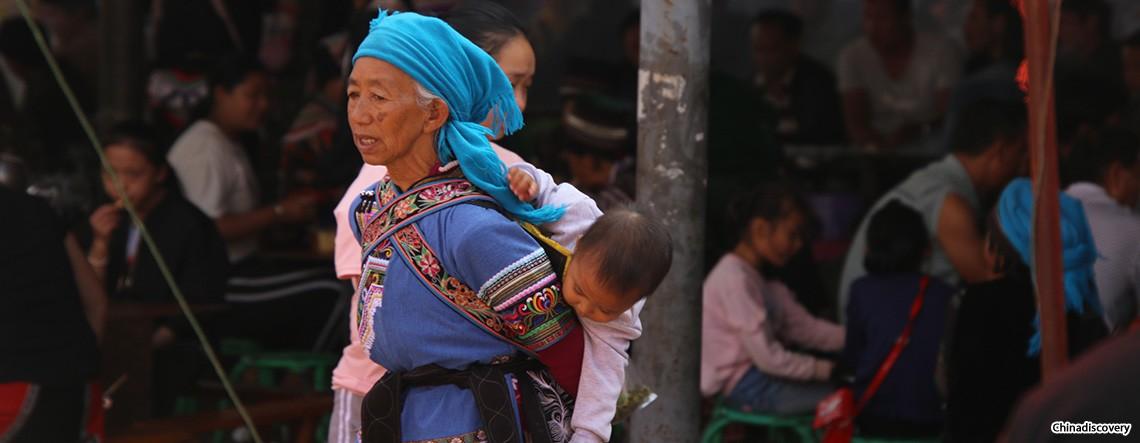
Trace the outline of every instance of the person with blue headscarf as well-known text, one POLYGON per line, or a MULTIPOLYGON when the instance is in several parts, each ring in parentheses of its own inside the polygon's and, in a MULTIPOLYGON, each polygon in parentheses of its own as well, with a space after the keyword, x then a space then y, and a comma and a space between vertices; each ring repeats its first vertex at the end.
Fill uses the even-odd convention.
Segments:
POLYGON ((348 118, 355 144, 367 164, 386 165, 389 177, 369 187, 354 203, 349 222, 363 250, 359 302, 356 310, 360 340, 369 357, 390 371, 367 393, 362 406, 361 438, 366 442, 562 442, 567 440, 583 350, 582 327, 561 294, 561 284, 543 248, 514 219, 534 223, 558 221, 564 209, 556 207, 535 208, 517 199, 508 187, 506 169, 491 147, 487 135, 516 132, 523 123, 510 83, 492 58, 441 21, 411 13, 391 14, 381 11, 354 57, 348 88, 348 118))
MULTIPOLYGON (((1040 326, 1033 281, 1032 223, 1034 194, 1031 180, 1020 178, 1011 182, 1004 190, 989 220, 986 239, 986 261, 1000 278, 969 286, 958 301, 952 332, 946 347, 947 403, 948 434, 951 441, 994 441, 1019 397, 1040 381, 1040 326)), ((1081 202, 1059 193, 1065 306, 1070 357, 1074 357, 1107 335, 1093 275, 1093 266, 1098 256, 1081 202)))

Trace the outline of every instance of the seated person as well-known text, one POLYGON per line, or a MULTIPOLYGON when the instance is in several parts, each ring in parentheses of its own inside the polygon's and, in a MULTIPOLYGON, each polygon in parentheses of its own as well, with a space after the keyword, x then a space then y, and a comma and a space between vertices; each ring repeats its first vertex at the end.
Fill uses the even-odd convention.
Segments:
POLYGON ((196 207, 184 199, 170 183, 171 177, 162 152, 147 129, 134 124, 124 124, 116 127, 105 141, 107 159, 123 185, 127 195, 119 195, 109 175, 103 175, 103 188, 110 202, 98 207, 89 218, 90 234, 87 243, 87 256, 112 298, 123 300, 173 303, 173 296, 148 248, 140 239, 139 230, 132 224, 123 208, 125 199, 129 199, 153 237, 179 287, 190 303, 205 303, 220 302, 225 292, 228 264, 224 243, 212 221, 196 207))
POLYGON ((955 289, 920 272, 921 259, 930 252, 930 241, 920 214, 897 201, 892 201, 873 215, 868 231, 868 246, 864 264, 870 273, 853 283, 850 302, 847 307, 846 343, 839 366, 851 374, 855 399, 860 399, 878 372, 909 319, 922 279, 927 279, 922 305, 914 321, 908 342, 878 388, 857 417, 859 434, 880 437, 905 438, 936 436, 942 432, 942 404, 935 382, 935 370, 944 327, 947 305, 955 289))
POLYGON ((1087 134, 1078 139, 1068 162, 1069 176, 1074 182, 1064 192, 1082 203, 1099 254, 1094 268, 1098 292, 1108 326, 1112 331, 1123 331, 1140 317, 1140 241, 1140 215, 1134 212, 1140 201, 1140 139, 1132 131, 1121 128, 1109 128, 1087 134))
POLYGON ((929 133, 940 120, 947 108, 950 91, 957 80, 961 69, 958 53, 948 40, 942 36, 914 30, 911 20, 911 0, 865 0, 863 8, 864 36, 854 41, 841 52, 837 65, 839 90, 842 95, 848 135, 855 144, 869 151, 887 150, 916 141, 929 133))
POLYGON ((834 75, 822 64, 801 53, 800 40, 803 28, 802 20, 790 12, 775 10, 767 10, 756 16, 752 23, 750 38, 755 74, 754 83, 764 100, 777 114, 776 130, 779 140, 786 144, 822 144, 837 143, 843 140, 844 134, 840 103, 834 75))
MULTIPOLYGON (((1025 162, 1025 104, 1020 101, 982 99, 967 105, 950 140, 951 154, 917 171, 885 194, 871 209, 872 214, 891 200, 897 200, 920 213, 923 217, 931 245, 931 254, 923 260, 922 272, 953 286, 966 282, 980 282, 990 278, 991 272, 982 262, 984 246, 979 228, 983 218, 982 202, 992 200, 1008 181, 1015 177, 1025 162)), ((841 277, 839 307, 845 308, 851 283, 866 273, 863 264, 866 253, 867 230, 869 221, 868 216, 859 226, 846 257, 841 277)))
MULTIPOLYGON (((225 294, 229 268, 225 245, 212 220, 181 196, 172 182, 163 152, 156 144, 149 129, 135 124, 117 125, 105 141, 107 160, 122 182, 126 196, 118 194, 109 175, 103 176, 103 188, 111 202, 98 207, 91 216, 86 237, 88 259, 112 300, 173 304, 175 299, 152 254, 124 210, 124 199, 129 199, 154 240, 175 281, 189 304, 221 303, 225 294)), ((150 340, 154 349, 154 389, 156 412, 162 415, 171 411, 178 396, 190 392, 196 380, 208 370, 208 364, 189 324, 179 315, 160 321, 150 340)))
POLYGON ((565 107, 563 113, 561 139, 562 151, 568 166, 571 183, 595 201, 603 212, 614 207, 626 206, 633 203, 635 178, 632 153, 636 136, 629 128, 630 118, 620 104, 604 97, 592 95, 582 95, 572 99, 565 107))
POLYGON ((799 414, 813 411, 819 401, 834 390, 827 382, 834 366, 832 361, 787 349, 792 345, 827 352, 838 352, 844 345, 844 332, 841 326, 813 317, 795 301, 794 295, 780 282, 767 280, 761 272, 764 267, 782 267, 803 245, 803 234, 810 212, 789 186, 769 184, 744 196, 731 207, 733 226, 739 238, 734 249, 723 257, 708 275, 703 288, 703 321, 700 389, 704 396, 724 395, 728 405, 748 411, 783 414, 799 414))
MULTIPOLYGON (((984 259, 998 278, 968 286, 951 317, 952 332, 946 342, 947 426, 950 441, 994 441, 1019 397, 1041 381, 1040 366, 1041 336, 1034 287, 1031 251, 1032 185, 1028 179, 1013 180, 1005 189, 989 221, 984 259)), ((1064 298, 1070 358, 1079 354, 1108 333, 1102 317, 1093 276, 1093 267, 1097 257, 1093 240, 1080 203, 1061 193, 1060 198, 1061 249, 1064 260, 1064 298)))
POLYGON ((73 236, 67 234, 62 223, 46 203, 19 191, 0 185, 0 206, 6 211, 0 221, 0 287, 4 288, 0 301, 0 355, 4 356, 0 369, 0 436, 8 442, 69 442, 102 440, 102 408, 90 409, 92 395, 99 393, 92 386, 98 374, 99 360, 97 342, 101 335, 106 312, 106 297, 73 236))
POLYGON ((208 114, 191 125, 173 144, 167 158, 188 200, 214 220, 220 233, 227 243, 230 261, 238 266, 257 249, 258 234, 274 224, 307 221, 313 218, 312 197, 297 195, 272 205, 259 205, 259 184, 246 152, 239 142, 242 135, 259 129, 268 106, 267 92, 268 80, 262 68, 254 62, 236 56, 221 60, 209 77, 208 114))
POLYGON ((265 257, 256 254, 261 236, 273 227, 294 225, 314 220, 316 195, 312 193, 294 193, 274 204, 262 205, 260 201, 260 185, 247 153, 238 141, 261 127, 268 105, 268 78, 262 67, 253 61, 236 55, 221 60, 209 75, 210 97, 205 107, 207 114, 189 127, 173 144, 167 158, 188 200, 213 220, 226 245, 232 266, 225 300, 235 305, 225 314, 229 318, 219 332, 221 336, 254 339, 265 348, 278 349, 314 348, 325 344, 316 343, 340 295, 348 296, 350 289, 336 280, 326 260, 265 257))

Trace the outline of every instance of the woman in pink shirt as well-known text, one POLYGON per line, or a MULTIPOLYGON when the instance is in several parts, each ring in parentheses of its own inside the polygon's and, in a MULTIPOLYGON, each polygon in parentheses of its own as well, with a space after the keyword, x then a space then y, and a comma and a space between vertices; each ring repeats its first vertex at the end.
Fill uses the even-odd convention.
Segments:
POLYGON ((812 316, 797 302, 789 289, 780 282, 767 280, 759 270, 765 267, 782 267, 803 245, 803 235, 809 212, 790 186, 783 184, 768 184, 746 194, 731 206, 729 219, 738 235, 736 246, 720 260, 707 277, 703 289, 703 316, 701 378, 701 391, 704 396, 722 395, 729 405, 748 411, 784 414, 798 414, 812 411, 819 400, 834 389, 826 383, 835 364, 831 361, 788 350, 787 345, 829 352, 839 351, 844 345, 844 330, 838 325, 812 316))

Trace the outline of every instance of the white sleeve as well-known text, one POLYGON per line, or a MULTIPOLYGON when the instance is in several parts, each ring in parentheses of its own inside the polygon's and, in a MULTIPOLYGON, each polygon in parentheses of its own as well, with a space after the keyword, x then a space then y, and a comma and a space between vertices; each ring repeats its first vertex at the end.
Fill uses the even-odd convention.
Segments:
POLYGON ((202 143, 190 143, 188 144, 176 144, 168 156, 168 160, 182 188, 185 197, 210 218, 216 219, 226 214, 226 201, 227 191, 226 176, 221 169, 228 166, 218 160, 215 149, 202 143))
POLYGON ((566 183, 558 184, 551 175, 526 162, 522 162, 511 166, 529 174, 535 181, 539 189, 536 201, 538 207, 555 206, 561 206, 566 209, 562 219, 541 226, 550 233, 552 239, 569 249, 573 250, 578 239, 602 214, 596 203, 589 197, 570 184, 566 183))
POLYGON ((571 424, 574 431, 570 443, 601 442, 610 441, 611 423, 615 415, 617 402, 623 387, 630 343, 641 335, 642 330, 639 314, 645 302, 644 298, 615 320, 607 323, 594 322, 584 318, 579 318, 585 330, 585 343, 579 389, 571 424))

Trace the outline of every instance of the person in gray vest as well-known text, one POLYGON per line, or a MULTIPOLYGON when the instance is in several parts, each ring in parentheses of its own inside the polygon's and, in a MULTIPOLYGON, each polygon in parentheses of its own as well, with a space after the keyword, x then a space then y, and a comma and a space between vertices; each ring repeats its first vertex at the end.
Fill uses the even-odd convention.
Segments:
MULTIPOLYGON (((1025 164, 1026 110, 1023 102, 988 98, 980 98, 965 106, 950 134, 949 143, 951 153, 914 173, 879 199, 867 214, 873 214, 889 201, 898 200, 921 214, 931 237, 931 253, 924 261, 922 271, 953 286, 964 283, 984 281, 992 277, 992 271, 986 268, 983 258, 984 243, 980 228, 984 210, 983 202, 993 199, 1007 183, 1015 177, 1025 164)), ((846 257, 840 283, 838 312, 844 312, 851 283, 866 274, 863 263, 866 252, 866 238, 869 220, 868 215, 860 224, 846 257)))

